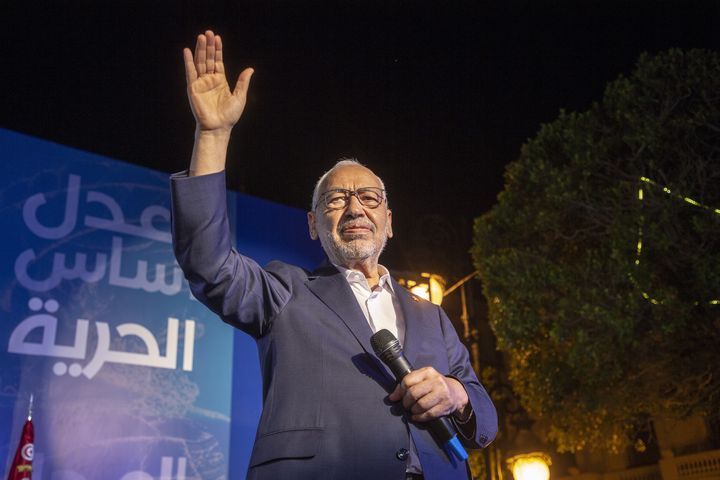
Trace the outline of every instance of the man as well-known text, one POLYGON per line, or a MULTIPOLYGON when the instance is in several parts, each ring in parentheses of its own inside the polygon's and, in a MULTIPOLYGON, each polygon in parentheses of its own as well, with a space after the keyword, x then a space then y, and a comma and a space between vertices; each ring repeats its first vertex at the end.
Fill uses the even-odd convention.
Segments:
POLYGON ((392 220, 383 183, 372 171, 354 161, 341 161, 323 176, 316 186, 308 222, 311 238, 320 240, 329 262, 312 273, 281 262, 273 262, 264 269, 232 249, 225 203, 224 167, 231 130, 242 114, 253 69, 242 71, 232 93, 225 79, 221 38, 209 31, 198 36, 195 52, 184 50, 189 99, 197 124, 194 149, 189 171, 172 177, 174 249, 196 297, 232 325, 253 336, 257 340, 263 379, 263 409, 248 472, 251 479, 391 479, 416 478, 441 479, 468 478, 467 467, 441 449, 426 427, 426 421, 448 415, 457 426, 462 442, 473 449, 486 446, 496 435, 497 421, 494 407, 469 364, 468 355, 446 315, 438 307, 411 295, 390 278, 386 268, 378 264, 379 256, 392 232, 392 220), (410 362, 417 368, 398 384, 370 348, 371 334, 385 327, 398 337, 410 362))

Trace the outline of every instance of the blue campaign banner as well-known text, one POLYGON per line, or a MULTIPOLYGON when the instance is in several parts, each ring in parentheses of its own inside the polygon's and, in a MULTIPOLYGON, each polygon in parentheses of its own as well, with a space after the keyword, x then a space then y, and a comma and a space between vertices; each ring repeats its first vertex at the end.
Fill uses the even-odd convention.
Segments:
MULTIPOLYGON (((244 478, 261 406, 261 391, 256 348, 253 341, 235 332, 193 298, 173 256, 169 228, 168 175, 0 129, 0 147, 5 173, 0 182, 1 229, 0 252, 0 460, 7 471, 17 446, 30 395, 34 395, 35 450, 33 476, 36 480, 171 480, 244 478)), ((322 258, 318 246, 308 241, 288 242, 287 238, 307 238, 304 212, 232 193, 228 196, 231 220, 240 211, 244 228, 238 232, 238 244, 261 263, 278 258, 310 268, 322 258)))

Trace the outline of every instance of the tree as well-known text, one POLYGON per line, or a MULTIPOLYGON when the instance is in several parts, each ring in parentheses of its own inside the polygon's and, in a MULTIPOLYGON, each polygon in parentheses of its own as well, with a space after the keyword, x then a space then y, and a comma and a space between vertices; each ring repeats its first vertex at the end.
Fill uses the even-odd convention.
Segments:
POLYGON ((601 101, 582 114, 561 112, 557 120, 541 127, 539 133, 522 147, 519 159, 507 166, 504 189, 493 209, 475 221, 473 255, 488 300, 490 321, 501 349, 509 354, 509 376, 527 411, 550 424, 548 435, 561 452, 595 448, 614 452, 639 440, 653 418, 682 418, 697 414, 717 417, 720 407, 720 184, 720 56, 711 51, 674 49, 656 56, 642 55, 633 74, 610 82, 601 101))

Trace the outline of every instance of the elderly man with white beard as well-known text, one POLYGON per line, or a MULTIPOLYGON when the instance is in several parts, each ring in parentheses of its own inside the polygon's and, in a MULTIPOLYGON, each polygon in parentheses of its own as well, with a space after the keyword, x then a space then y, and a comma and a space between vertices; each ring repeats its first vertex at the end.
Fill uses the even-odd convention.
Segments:
POLYGON ((247 477, 254 479, 452 479, 469 478, 468 465, 444 450, 427 427, 430 420, 449 417, 465 447, 480 449, 492 441, 498 429, 495 409, 469 363, 468 354, 442 309, 412 295, 392 280, 387 269, 377 262, 388 239, 392 237, 392 216, 383 182, 371 170, 353 160, 341 160, 320 178, 314 189, 308 220, 309 235, 320 242, 329 260, 312 273, 279 261, 262 267, 235 251, 231 244, 225 200, 225 162, 230 133, 243 111, 253 69, 242 71, 232 92, 225 78, 221 36, 208 31, 198 36, 194 54, 187 48, 184 53, 188 95, 197 126, 190 168, 171 178, 174 250, 196 297, 228 323, 252 336, 257 342, 263 381, 263 407, 247 477), (393 333, 416 368, 398 383, 372 351, 370 336, 384 328, 393 333))

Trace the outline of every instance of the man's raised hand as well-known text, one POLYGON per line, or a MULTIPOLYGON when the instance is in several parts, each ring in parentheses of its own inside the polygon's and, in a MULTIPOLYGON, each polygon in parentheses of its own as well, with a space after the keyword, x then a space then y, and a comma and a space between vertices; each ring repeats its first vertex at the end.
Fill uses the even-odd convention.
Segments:
POLYGON ((253 71, 252 67, 245 69, 239 76, 232 93, 225 76, 221 37, 209 30, 197 37, 194 56, 189 48, 184 48, 183 53, 187 84, 187 91, 190 105, 196 120, 198 131, 229 132, 241 116, 246 103, 247 93, 253 71))
POLYGON ((187 47, 183 51, 187 84, 187 92, 193 114, 196 120, 195 142, 188 172, 189 176, 212 174, 224 170, 230 133, 242 114, 246 103, 247 94, 253 69, 247 68, 239 76, 233 91, 231 93, 225 74, 221 37, 209 30, 198 36, 194 55, 187 47))

